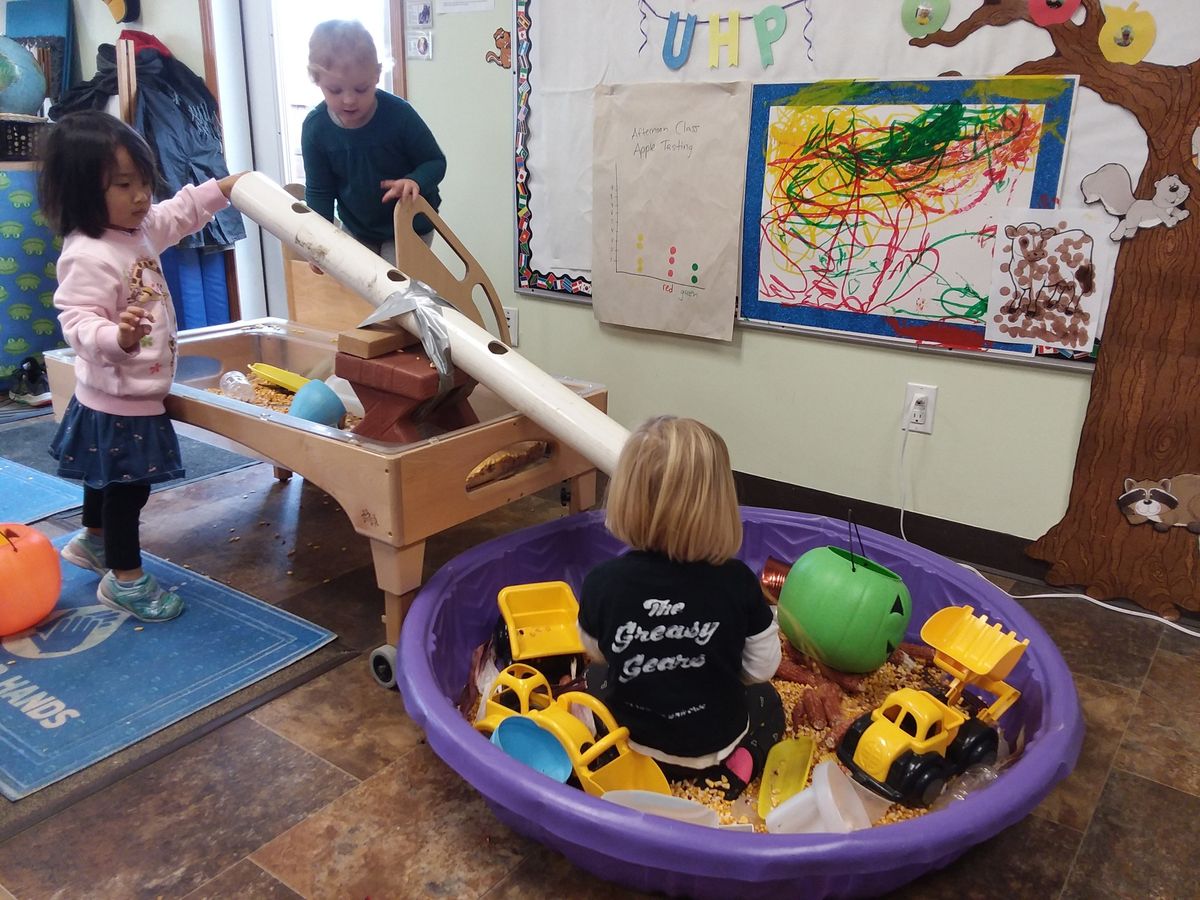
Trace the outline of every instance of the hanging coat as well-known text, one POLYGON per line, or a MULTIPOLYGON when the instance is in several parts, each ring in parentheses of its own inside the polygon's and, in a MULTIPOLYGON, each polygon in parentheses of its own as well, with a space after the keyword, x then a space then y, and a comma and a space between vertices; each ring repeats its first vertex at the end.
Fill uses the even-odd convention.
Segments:
MULTIPOLYGON (((222 178, 229 174, 223 151, 221 130, 216 102, 203 81, 168 52, 150 46, 136 51, 136 106, 133 127, 143 135, 154 152, 165 187, 156 192, 155 201, 170 198, 185 184, 199 184, 211 178, 222 178)), ((89 81, 73 87, 50 110, 50 118, 55 120, 70 112, 88 109, 104 109, 110 97, 117 94, 116 50, 113 44, 102 44, 98 49, 96 75, 89 81)), ((184 239, 178 247, 224 248, 247 235, 240 213, 228 206, 199 232, 184 239)))

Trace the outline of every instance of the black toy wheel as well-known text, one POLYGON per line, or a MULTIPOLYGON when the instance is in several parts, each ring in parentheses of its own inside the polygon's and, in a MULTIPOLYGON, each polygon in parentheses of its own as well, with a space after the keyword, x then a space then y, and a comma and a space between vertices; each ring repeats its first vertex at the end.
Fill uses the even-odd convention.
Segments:
POLYGON ((977 765, 992 765, 997 759, 999 744, 999 736, 995 728, 977 719, 969 719, 960 728, 953 742, 948 749, 948 758, 958 773, 977 765))
POLYGON ((493 650, 496 660, 497 667, 502 670, 513 663, 512 652, 512 646, 506 620, 502 615, 497 617, 497 623, 493 632, 493 650))
POLYGON ((909 750, 894 762, 888 775, 888 785, 894 788, 903 798, 902 802, 909 807, 927 806, 934 801, 944 788, 947 777, 947 765, 945 760, 937 753, 917 754, 909 750))
POLYGON ((914 802, 924 807, 930 806, 940 795, 945 786, 946 778, 939 772, 932 771, 922 776, 914 786, 912 796, 914 802))

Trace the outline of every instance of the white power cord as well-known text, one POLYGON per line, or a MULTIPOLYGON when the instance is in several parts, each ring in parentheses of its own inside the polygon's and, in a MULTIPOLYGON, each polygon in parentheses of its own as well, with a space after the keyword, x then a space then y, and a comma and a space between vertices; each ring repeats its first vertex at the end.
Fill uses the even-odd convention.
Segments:
MULTIPOLYGON (((1193 630, 1155 614, 1127 608, 1104 602, 1081 593, 1060 593, 1023 595, 1019 597, 1004 592, 1014 599, 1038 599, 1079 598, 1102 608, 1131 616, 1153 620, 1190 636, 1200 638, 1200 632, 1193 630)), ((916 396, 905 411, 902 426, 904 432, 898 462, 898 484, 900 497, 899 510, 899 528, 901 539, 907 542, 904 526, 904 518, 907 500, 907 484, 905 464, 905 455, 912 419, 917 406, 916 396)), ((971 571, 990 584, 994 584, 968 563, 957 564, 971 571)))
POLYGON ((910 428, 918 402, 916 394, 905 411, 902 426, 904 432, 898 462, 898 483, 900 499, 899 506, 899 528, 901 539, 907 541, 904 528, 904 517, 907 498, 907 482, 905 464, 905 456, 908 439, 911 432, 910 428))
MULTIPOLYGON (((1104 602, 1081 593, 1060 593, 1034 594, 1017 596, 1004 592, 1014 600, 1031 599, 1046 599, 1079 598, 1105 609, 1131 616, 1153 620, 1190 636, 1200 638, 1200 632, 1193 630, 1155 614, 1127 608, 1104 602)), ((975 568, 966 563, 959 562, 958 565, 969 570, 991 585, 996 586, 975 568)))

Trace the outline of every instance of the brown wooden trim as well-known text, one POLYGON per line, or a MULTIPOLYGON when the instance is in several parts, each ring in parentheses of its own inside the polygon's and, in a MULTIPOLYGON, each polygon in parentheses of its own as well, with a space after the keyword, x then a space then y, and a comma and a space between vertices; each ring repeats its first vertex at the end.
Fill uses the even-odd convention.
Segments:
POLYGON ((119 116, 126 125, 133 125, 136 106, 137 78, 136 71, 136 54, 132 40, 122 39, 116 42, 116 65, 118 88, 118 102, 119 116))
POLYGON ((235 252, 231 249, 224 252, 224 257, 229 315, 231 321, 239 321, 242 317, 240 305, 240 296, 237 278, 237 270, 235 252))
POLYGON ((199 0, 199 13, 203 51, 204 81, 214 98, 219 98, 218 80, 211 0, 199 0))
MULTIPOLYGON (((951 558, 1030 580, 1042 581, 1050 566, 1026 555, 1029 539, 916 513, 906 511, 904 519, 906 538, 911 542, 951 558)), ((851 516, 857 524, 899 537, 899 510, 893 507, 829 493, 749 474, 734 472, 741 504, 796 511, 845 520, 851 516)))
POLYGON ((406 34, 405 9, 404 0, 393 0, 389 5, 390 26, 392 43, 393 71, 393 94, 407 100, 406 34))
MULTIPOLYGON (((217 103, 218 117, 220 113, 219 86, 211 0, 198 0, 203 53, 204 77, 205 84, 217 103)), ((227 291, 228 310, 231 321, 241 320, 240 297, 238 287, 236 258, 234 252, 230 251, 224 252, 224 261, 227 291)))

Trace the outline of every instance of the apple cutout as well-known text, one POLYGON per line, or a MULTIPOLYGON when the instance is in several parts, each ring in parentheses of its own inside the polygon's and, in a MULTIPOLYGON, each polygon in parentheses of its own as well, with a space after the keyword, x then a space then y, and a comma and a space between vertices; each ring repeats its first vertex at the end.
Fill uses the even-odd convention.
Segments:
POLYGON ((1103 7, 1106 20, 1100 32, 1099 45, 1102 53, 1109 62, 1133 65, 1142 61, 1153 45, 1156 37, 1156 25, 1152 14, 1138 9, 1138 3, 1133 1, 1127 9, 1109 5, 1103 7))
POLYGON ((1033 22, 1039 26, 1044 27, 1062 24, 1069 21, 1081 4, 1082 0, 1029 0, 1029 13, 1033 22))
POLYGON ((941 29, 945 23, 949 13, 949 0, 904 0, 901 9, 901 22, 907 33, 914 38, 922 38, 941 29))

